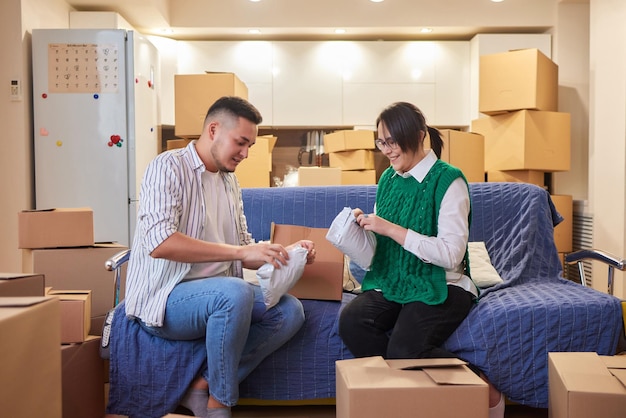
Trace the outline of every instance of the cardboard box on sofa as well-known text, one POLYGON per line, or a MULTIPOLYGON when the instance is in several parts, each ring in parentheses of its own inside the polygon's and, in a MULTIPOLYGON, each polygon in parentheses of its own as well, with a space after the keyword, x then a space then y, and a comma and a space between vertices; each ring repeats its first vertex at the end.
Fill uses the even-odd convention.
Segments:
POLYGON ((47 287, 46 295, 59 297, 61 309, 61 344, 78 343, 85 341, 89 334, 91 326, 91 290, 65 290, 61 291, 47 287))
POLYGON ((563 216, 564 220, 554 228, 554 238, 558 253, 559 252, 565 252, 563 253, 571 252, 573 248, 573 195, 551 195, 551 198, 558 212, 563 216))
POLYGON ((323 135, 324 148, 324 152, 327 153, 342 151, 365 149, 375 149, 375 132, 372 130, 362 130, 341 130, 331 133, 323 135))
MULTIPOLYGON (((442 140, 444 144, 441 155, 442 160, 462 170, 468 182, 484 182, 485 176, 485 141, 483 135, 480 134, 448 129, 441 129, 442 140)), ((426 136, 424 143, 424 147, 430 149, 430 137, 426 136)))
POLYGON ((340 168, 343 170, 366 170, 375 169, 374 154, 374 150, 354 150, 350 151, 329 152, 329 166, 340 168))
POLYGON ((571 130, 569 113, 525 110, 521 110, 516 112, 480 118, 472 121, 471 131, 482 134, 485 138, 485 171, 502 170, 532 170, 550 172, 570 170, 571 130))
POLYGON ((335 167, 319 167, 315 166, 309 167, 303 166, 298 168, 298 186, 314 186, 337 185, 342 185, 342 169, 335 167))
POLYGON ((315 244, 316 252, 315 263, 306 265, 302 276, 292 288, 289 293, 301 299, 336 300, 342 300, 344 259, 343 253, 333 246, 326 238, 328 228, 314 228, 292 225, 284 225, 272 223, 270 241, 286 246, 303 239, 312 240, 315 244))
POLYGON ((103 384, 104 380, 104 362, 100 355, 99 349, 101 338, 97 336, 90 336, 82 343, 61 345, 62 371, 62 402, 63 418, 103 417, 105 408, 103 384))
POLYGON ((25 249, 86 246, 94 244, 94 234, 93 211, 89 208, 57 208, 46 210, 26 210, 18 213, 18 248, 25 249))
POLYGON ((523 49, 481 56, 479 60, 479 111, 485 114, 493 114, 523 109, 558 111, 558 66, 549 58, 537 49, 523 49))
POLYGON ((370 184, 377 184, 377 179, 376 170, 353 170, 347 171, 341 170, 341 184, 344 185, 370 184))
POLYGON ((591 417, 614 418, 623 417, 626 410, 626 356, 602 357, 593 352, 552 352, 548 354, 549 394, 549 414, 551 418, 586 418, 591 417))
POLYGON ((269 135, 267 136, 260 136, 256 138, 256 143, 249 149, 247 158, 240 162, 235 171, 235 174, 241 187, 270 187, 270 174, 272 170, 272 151, 277 141, 277 137, 269 135))
POLYGON ((208 72, 204 74, 176 74, 174 79, 175 85, 175 135, 184 138, 198 138, 202 132, 203 123, 209 108, 216 100, 223 96, 237 96, 248 100, 248 88, 234 73, 220 72, 208 72))
POLYGON ((52 418, 62 418, 61 401, 62 397, 61 382, 61 357, 59 353, 60 341, 60 306, 57 298, 47 297, 0 297, 0 334, 2 338, 0 345, 0 385, 0 409, 2 417, 21 418, 43 417, 52 418))
MULTIPOLYGON (((35 272, 44 274, 46 286, 59 290, 87 289, 92 291, 92 317, 91 334, 100 333, 104 315, 114 306, 114 273, 106 270, 104 264, 107 259, 120 251, 127 249, 127 247, 119 244, 97 244, 89 247, 23 250, 22 269, 26 272, 35 272)), ((121 272, 122 278, 121 297, 123 297, 126 269, 124 265, 121 272)))
POLYGON ((459 359, 450 359, 385 360, 381 357, 368 357, 355 359, 336 361, 336 406, 337 418, 373 418, 384 417, 405 418, 418 416, 422 418, 483 418, 488 416, 488 386, 459 359))
POLYGON ((44 276, 40 274, 14 273, 0 273, 0 296, 44 296, 44 276))
POLYGON ((545 172, 533 170, 509 170, 503 171, 493 170, 487 172, 487 182, 517 182, 534 184, 540 187, 545 187, 545 172))

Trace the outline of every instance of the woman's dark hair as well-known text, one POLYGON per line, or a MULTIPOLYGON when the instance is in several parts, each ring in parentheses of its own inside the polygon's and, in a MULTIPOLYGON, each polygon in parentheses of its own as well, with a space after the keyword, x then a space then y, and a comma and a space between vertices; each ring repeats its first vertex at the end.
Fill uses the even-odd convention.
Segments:
POLYGON ((259 125, 262 121, 262 117, 258 109, 245 99, 234 96, 224 96, 215 101, 208 110, 207 114, 205 118, 205 123, 219 113, 225 113, 235 117, 241 117, 257 125, 259 125))
POLYGON ((381 112, 376 121, 377 128, 380 123, 384 123, 391 136, 397 143, 401 150, 405 152, 409 151, 416 152, 420 145, 420 132, 424 132, 422 142, 428 132, 430 139, 430 147, 440 159, 443 146, 443 142, 440 132, 435 128, 427 126, 424 115, 419 108, 412 104, 407 102, 397 102, 388 106, 381 112))

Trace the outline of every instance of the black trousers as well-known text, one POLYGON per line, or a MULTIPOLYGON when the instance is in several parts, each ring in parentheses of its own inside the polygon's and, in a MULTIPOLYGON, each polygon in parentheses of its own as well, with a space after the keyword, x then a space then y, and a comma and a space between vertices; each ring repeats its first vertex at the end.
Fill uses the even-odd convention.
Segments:
POLYGON ((455 358, 455 355, 441 348, 444 343, 468 314, 474 303, 474 295, 457 286, 449 285, 447 300, 439 305, 430 305, 420 302, 401 304, 385 299, 381 292, 373 290, 367 291, 359 295, 341 311, 339 323, 339 333, 347 347, 355 357, 381 356, 388 359, 433 358, 455 358))

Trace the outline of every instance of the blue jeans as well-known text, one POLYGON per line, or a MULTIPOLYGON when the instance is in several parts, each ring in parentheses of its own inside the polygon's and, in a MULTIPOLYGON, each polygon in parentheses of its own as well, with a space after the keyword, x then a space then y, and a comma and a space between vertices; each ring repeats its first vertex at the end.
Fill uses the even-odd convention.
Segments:
POLYGON ((283 296, 277 305, 266 311, 260 287, 251 284, 239 278, 227 277, 215 277, 181 282, 171 292, 167 301, 164 323, 162 327, 150 327, 140 322, 143 328, 152 335, 171 340, 191 340, 205 338, 208 369, 202 374, 209 384, 209 392, 213 398, 225 405, 232 406, 237 403, 239 394, 239 384, 262 360, 289 340, 301 327, 304 322, 304 313, 301 301, 290 295, 283 296))

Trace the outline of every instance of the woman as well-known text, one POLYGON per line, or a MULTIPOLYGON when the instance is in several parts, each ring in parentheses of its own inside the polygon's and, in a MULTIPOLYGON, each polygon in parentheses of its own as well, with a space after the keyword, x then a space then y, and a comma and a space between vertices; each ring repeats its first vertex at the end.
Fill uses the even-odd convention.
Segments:
MULTIPOLYGON (((362 284, 363 293, 357 296, 340 314, 339 331, 346 345, 356 357, 379 356, 390 359, 457 357, 441 347, 468 314, 478 295, 478 291, 470 277, 467 248, 470 217, 470 201, 467 181, 460 170, 439 159, 443 143, 438 130, 427 126, 422 112, 411 103, 397 102, 384 109, 377 119, 377 146, 390 161, 390 166, 382 175, 378 183, 375 214, 367 214, 357 208, 353 212, 360 227, 375 232, 377 240, 376 251, 362 284), (431 150, 424 149, 424 139, 430 135, 431 150)), ((504 402, 500 393, 490 384, 490 417, 501 417, 504 413, 504 402)))

